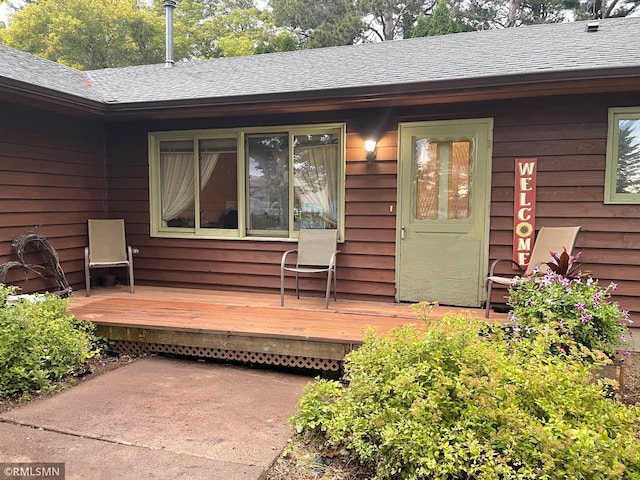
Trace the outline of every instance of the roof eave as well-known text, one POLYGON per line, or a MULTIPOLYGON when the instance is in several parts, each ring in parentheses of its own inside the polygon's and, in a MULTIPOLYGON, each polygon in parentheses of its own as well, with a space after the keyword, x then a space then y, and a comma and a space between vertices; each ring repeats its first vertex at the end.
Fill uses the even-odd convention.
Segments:
POLYGON ((108 118, 179 118, 203 116, 217 116, 318 111, 333 109, 344 109, 425 104, 453 103, 534 97, 631 91, 639 91, 640 66, 602 69, 554 71, 489 77, 482 77, 403 84, 389 84, 366 87, 353 87, 338 89, 314 90, 216 98, 210 97, 176 100, 106 104, 108 118))
POLYGON ((104 116, 106 109, 104 103, 90 98, 75 95, 48 88, 9 78, 0 76, 0 97, 4 97, 9 101, 23 103, 33 105, 50 110, 59 110, 64 109, 66 112, 80 114, 84 116, 104 116))

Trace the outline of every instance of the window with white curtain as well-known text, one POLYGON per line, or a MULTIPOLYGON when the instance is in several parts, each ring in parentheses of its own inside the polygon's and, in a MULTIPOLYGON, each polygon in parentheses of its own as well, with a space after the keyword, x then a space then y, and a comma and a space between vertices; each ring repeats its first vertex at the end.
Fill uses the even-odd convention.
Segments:
POLYGON ((173 237, 295 239, 299 230, 309 228, 338 229, 342 239, 344 211, 345 124, 172 132, 149 133, 151 229, 153 236, 173 237))

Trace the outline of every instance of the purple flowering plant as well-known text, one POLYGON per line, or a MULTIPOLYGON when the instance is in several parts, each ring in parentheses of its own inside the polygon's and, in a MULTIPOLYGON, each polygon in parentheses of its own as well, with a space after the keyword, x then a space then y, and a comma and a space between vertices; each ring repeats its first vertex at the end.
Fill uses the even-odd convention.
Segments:
POLYGON ((510 318, 520 325, 533 330, 547 326, 555 327, 560 335, 568 336, 576 342, 594 351, 599 350, 612 357, 616 349, 624 345, 628 337, 630 320, 628 312, 621 309, 617 303, 611 299, 611 294, 618 286, 612 282, 606 287, 600 286, 598 280, 578 270, 576 261, 580 254, 573 256, 568 254, 565 248, 564 253, 551 252, 552 261, 547 264, 548 268, 536 268, 532 275, 518 278, 513 281, 509 292, 510 318))

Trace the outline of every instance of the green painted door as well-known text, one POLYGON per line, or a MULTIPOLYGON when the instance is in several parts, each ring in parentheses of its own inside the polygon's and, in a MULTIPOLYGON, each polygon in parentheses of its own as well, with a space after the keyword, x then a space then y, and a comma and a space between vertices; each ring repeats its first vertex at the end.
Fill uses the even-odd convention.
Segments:
POLYGON ((484 299, 484 280, 487 273, 491 174, 492 119, 411 123, 400 123, 399 130, 398 221, 397 290, 398 301, 436 301, 444 305, 479 307, 484 299))

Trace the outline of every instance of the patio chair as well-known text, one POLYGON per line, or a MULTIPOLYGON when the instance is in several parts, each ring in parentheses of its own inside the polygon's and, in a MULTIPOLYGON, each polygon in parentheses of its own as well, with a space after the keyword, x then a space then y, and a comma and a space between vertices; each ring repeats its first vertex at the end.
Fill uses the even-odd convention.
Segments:
POLYGON ((491 301, 492 287, 494 283, 504 286, 510 286, 513 276, 509 277, 495 275, 495 268, 501 262, 511 262, 516 268, 519 276, 531 274, 537 266, 541 272, 546 271, 549 267, 545 264, 551 260, 550 251, 561 251, 564 246, 570 254, 572 252, 580 226, 575 226, 571 227, 541 227, 536 237, 528 265, 525 269, 521 266, 511 259, 496 259, 491 265, 487 279, 487 294, 485 318, 488 318, 491 306, 491 301))
POLYGON ((88 219, 88 228, 89 246, 85 248, 85 268, 86 296, 90 296, 90 270, 97 268, 127 267, 130 293, 134 293, 133 259, 131 246, 126 246, 125 237, 125 227, 123 219, 112 219, 106 220, 88 219))
POLYGON ((327 272, 327 279, 325 303, 325 308, 328 308, 332 277, 333 277, 334 300, 337 301, 336 286, 336 256, 339 251, 337 247, 337 229, 303 229, 299 231, 298 248, 284 252, 281 262, 281 307, 284 307, 284 285, 285 271, 295 272, 296 278, 296 295, 299 300, 299 273, 316 273, 327 272), (295 266, 287 264, 287 256, 297 251, 297 258, 295 266))

